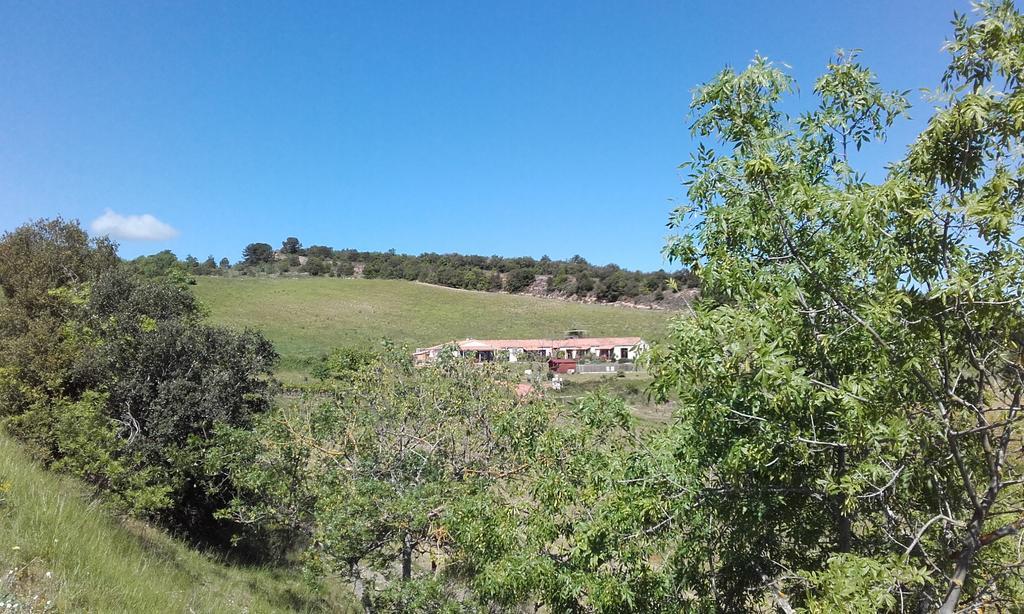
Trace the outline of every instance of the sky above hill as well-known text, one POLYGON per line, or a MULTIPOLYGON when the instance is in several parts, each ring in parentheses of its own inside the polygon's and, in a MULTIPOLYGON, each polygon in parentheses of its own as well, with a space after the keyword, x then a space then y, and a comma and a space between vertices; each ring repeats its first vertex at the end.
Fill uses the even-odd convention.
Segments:
POLYGON ((861 164, 879 178, 884 162, 898 158, 931 112, 917 89, 935 87, 947 60, 942 48, 954 10, 969 11, 968 3, 930 0, 835 2, 540 2, 122 2, 0 2, 0 230, 10 230, 32 218, 60 215, 116 237, 127 258, 170 248, 177 253, 238 259, 243 245, 257 240, 277 245, 289 234, 311 244, 374 250, 571 257, 649 270, 667 266, 660 255, 668 213, 683 196, 679 166, 693 150, 686 117, 692 88, 710 79, 725 65, 743 67, 757 51, 790 67, 802 90, 792 109, 813 104, 812 83, 836 48, 858 48, 885 88, 913 90, 914 118, 897 126, 887 143, 860 153, 861 164))

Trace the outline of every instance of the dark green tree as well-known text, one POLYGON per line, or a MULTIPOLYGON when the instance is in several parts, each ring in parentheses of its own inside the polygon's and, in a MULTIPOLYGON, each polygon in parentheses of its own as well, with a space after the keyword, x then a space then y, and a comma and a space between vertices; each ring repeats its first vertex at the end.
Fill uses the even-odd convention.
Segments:
POLYGON ((159 253, 147 256, 140 256, 132 261, 133 267, 143 276, 152 278, 157 277, 165 277, 177 273, 185 274, 185 269, 183 264, 179 261, 174 253, 169 250, 164 250, 159 253))
POLYGON ((341 277, 351 277, 355 272, 355 268, 351 262, 346 261, 342 261, 336 265, 335 270, 336 274, 341 277))
POLYGON ((242 253, 243 261, 248 265, 256 265, 262 263, 268 263, 273 261, 273 249, 269 244, 263 243, 250 243, 244 249, 242 253))
POLYGON ((315 245, 309 247, 306 251, 307 255, 311 257, 317 257, 323 260, 332 260, 334 256, 334 251, 332 248, 325 246, 315 245))
POLYGON ((0 285, 7 300, 17 303, 21 309, 31 310, 36 302, 45 303, 50 289, 90 281, 117 262, 116 245, 105 237, 91 239, 76 221, 68 222, 60 218, 50 220, 37 220, 0 236, 0 285))

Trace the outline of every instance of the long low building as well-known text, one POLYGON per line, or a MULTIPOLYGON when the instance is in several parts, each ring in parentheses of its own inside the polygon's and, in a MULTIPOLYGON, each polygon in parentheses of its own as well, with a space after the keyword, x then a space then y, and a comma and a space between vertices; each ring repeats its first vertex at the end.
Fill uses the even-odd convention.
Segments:
POLYGON ((639 353, 649 349, 649 344, 639 337, 581 337, 561 339, 514 339, 486 340, 470 339, 418 349, 413 353, 414 362, 423 363, 435 360, 445 346, 455 346, 461 356, 474 355, 478 361, 488 361, 496 359, 503 352, 511 363, 524 359, 542 359, 556 357, 603 360, 634 359, 639 353))

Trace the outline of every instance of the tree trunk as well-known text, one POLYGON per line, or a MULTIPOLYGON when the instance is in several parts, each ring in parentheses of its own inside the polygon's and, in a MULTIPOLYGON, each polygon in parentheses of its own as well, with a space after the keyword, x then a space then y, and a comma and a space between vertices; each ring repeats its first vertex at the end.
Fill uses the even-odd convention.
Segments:
POLYGON ((412 553, 413 549, 412 544, 412 535, 406 531, 402 548, 402 580, 405 581, 411 579, 412 561, 412 553))
POLYGON ((939 614, 953 614, 956 610, 964 585, 967 580, 974 557, 980 546, 979 535, 982 521, 976 517, 969 529, 969 536, 957 558, 954 573, 950 580, 949 587, 944 602, 939 610, 939 614))
POLYGON ((366 614, 372 614, 373 610, 372 601, 363 581, 360 571, 358 567, 358 563, 350 563, 350 573, 353 578, 353 591, 356 597, 360 602, 366 614))

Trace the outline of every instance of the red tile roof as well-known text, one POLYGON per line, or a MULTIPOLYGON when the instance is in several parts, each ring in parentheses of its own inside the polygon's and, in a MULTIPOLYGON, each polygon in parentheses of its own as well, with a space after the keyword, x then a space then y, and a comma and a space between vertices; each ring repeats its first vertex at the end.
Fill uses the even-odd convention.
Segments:
MULTIPOLYGON (((493 339, 487 340, 467 339, 456 343, 461 351, 489 351, 513 349, 521 349, 525 351, 538 351, 544 349, 576 349, 587 350, 591 348, 610 348, 618 346, 632 347, 644 341, 639 337, 596 337, 594 338, 548 339, 493 339)), ((444 345, 439 345, 429 348, 423 348, 417 352, 440 349, 444 345)))

